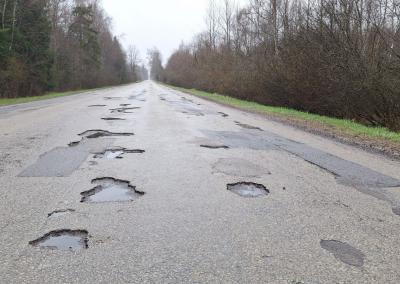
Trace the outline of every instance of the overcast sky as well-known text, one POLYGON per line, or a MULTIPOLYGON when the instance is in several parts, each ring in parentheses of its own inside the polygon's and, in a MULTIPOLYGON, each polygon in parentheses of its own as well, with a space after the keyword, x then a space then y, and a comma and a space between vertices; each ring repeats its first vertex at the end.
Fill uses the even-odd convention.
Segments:
MULTIPOLYGON (((192 39, 194 35, 204 30, 205 26, 204 20, 209 0, 103 0, 103 5, 108 14, 112 17, 113 21, 114 32, 121 37, 122 43, 126 47, 133 43, 139 50, 142 59, 146 58, 147 49, 156 47, 162 52, 164 63, 182 41, 188 42, 192 39)), ((246 2, 246 0, 237 0, 237 2, 246 2)))

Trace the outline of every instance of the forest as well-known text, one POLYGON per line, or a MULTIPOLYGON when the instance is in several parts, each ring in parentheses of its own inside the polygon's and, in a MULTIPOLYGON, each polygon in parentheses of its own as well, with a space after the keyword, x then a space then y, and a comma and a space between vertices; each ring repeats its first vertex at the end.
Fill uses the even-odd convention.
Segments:
POLYGON ((165 67, 156 77, 161 80, 173 85, 218 93, 273 106, 282 106, 308 112, 353 120, 368 125, 383 126, 396 131, 400 129, 400 1, 396 0, 249 0, 246 6, 239 8, 234 1, 226 0, 219 1, 211 0, 206 19, 207 28, 189 43, 181 45, 169 59, 165 67))
POLYGON ((49 91, 59 91, 85 89, 127 83, 147 79, 147 69, 140 63, 137 49, 132 45, 126 52, 122 47, 119 38, 112 33, 112 21, 103 9, 99 0, 0 0, 0 97, 6 97, 10 98, 41 95, 49 91))

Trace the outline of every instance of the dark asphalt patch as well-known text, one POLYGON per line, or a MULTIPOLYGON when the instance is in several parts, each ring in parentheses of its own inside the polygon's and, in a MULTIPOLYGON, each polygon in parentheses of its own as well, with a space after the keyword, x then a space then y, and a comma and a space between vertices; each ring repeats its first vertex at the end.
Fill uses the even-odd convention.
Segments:
POLYGON ((124 133, 112 132, 104 130, 88 130, 78 135, 88 139, 92 139, 104 137, 119 136, 132 136, 135 134, 133 133, 124 133))
POLYGON ((81 193, 82 197, 80 202, 87 203, 96 203, 119 202, 129 202, 134 200, 144 195, 146 193, 139 191, 137 191, 135 186, 131 186, 130 182, 108 177, 93 180, 91 183, 97 185, 93 189, 81 193))
POLYGON ((340 260, 340 261, 349 265, 358 267, 362 267, 364 264, 365 255, 361 251, 346 243, 341 242, 336 240, 321 240, 320 243, 321 247, 334 255, 336 259, 340 260))
POLYGON ((102 120, 109 121, 122 121, 126 120, 126 119, 111 117, 104 117, 106 118, 101 118, 102 120))
POLYGON ((264 185, 250 182, 240 182, 238 183, 228 184, 227 187, 228 190, 240 196, 248 198, 253 198, 265 196, 269 194, 270 192, 264 185))
POLYGON ((75 210, 73 209, 62 209, 60 210, 56 210, 50 213, 48 213, 48 218, 55 218, 63 216, 67 214, 75 212, 75 210))
POLYGON ((203 130, 208 138, 217 141, 232 148, 244 148, 256 150, 282 150, 292 154, 334 175, 337 181, 342 184, 354 187, 362 192, 384 200, 389 201, 383 189, 387 188, 400 187, 400 180, 391 177, 375 171, 358 164, 338 157, 318 149, 312 147, 280 136, 268 131, 258 132, 243 130, 239 132, 223 131, 217 131, 203 130))
POLYGON ((81 141, 70 143, 68 147, 59 147, 55 148, 50 151, 40 155, 36 162, 27 168, 18 175, 20 177, 68 177, 84 163, 91 153, 101 152, 110 147, 113 139, 87 139, 84 137, 81 141))
POLYGON ((37 247, 54 250, 75 251, 89 248, 88 247, 88 232, 85 230, 55 230, 57 231, 52 231, 48 233, 42 237, 36 240, 29 242, 31 246, 37 247))
POLYGON ((255 130, 264 131, 261 128, 253 126, 247 124, 241 123, 237 121, 235 121, 235 124, 243 128, 251 130, 255 130))
POLYGON ((107 160, 114 159, 123 159, 124 154, 141 154, 145 152, 145 150, 139 149, 128 149, 119 147, 115 147, 117 148, 107 149, 104 151, 99 153, 95 153, 94 158, 99 159, 109 159, 107 160))

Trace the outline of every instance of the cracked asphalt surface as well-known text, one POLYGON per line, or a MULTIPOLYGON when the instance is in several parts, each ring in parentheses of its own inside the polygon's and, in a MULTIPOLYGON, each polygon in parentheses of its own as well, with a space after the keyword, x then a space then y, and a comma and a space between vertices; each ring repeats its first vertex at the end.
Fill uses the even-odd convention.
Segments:
POLYGON ((263 117, 212 103, 168 88, 151 81, 97 91, 51 100, 0 108, 0 283, 314 283, 400 283, 400 216, 396 215, 400 206, 400 163, 371 153, 268 120, 263 117), (81 193, 93 189, 92 179, 112 178, 128 182, 144 195, 129 202, 81 203, 81 193), (28 243, 53 231, 80 230, 88 232, 88 249, 73 251, 51 250, 32 246, 28 243), (264 185, 271 193, 257 198, 244 198, 227 190, 227 184, 246 182, 264 185), (115 147, 146 150, 141 155, 124 155, 122 159, 94 159, 96 154, 115 147), (89 138, 78 135, 90 130, 129 133, 135 135, 89 138), (129 112, 116 112, 111 116, 125 120, 106 121, 101 119, 111 115, 111 110, 121 108, 121 104, 131 104, 129 112), (220 145, 228 147, 205 148, 200 145, 220 145), (51 212, 69 212, 48 217, 51 212))

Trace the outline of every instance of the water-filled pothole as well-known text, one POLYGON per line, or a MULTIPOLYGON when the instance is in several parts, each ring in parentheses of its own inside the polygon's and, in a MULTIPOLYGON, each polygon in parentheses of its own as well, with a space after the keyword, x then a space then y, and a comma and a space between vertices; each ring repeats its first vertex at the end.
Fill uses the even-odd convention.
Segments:
POLYGON ((48 218, 56 218, 61 217, 70 213, 72 213, 76 211, 73 209, 62 209, 60 210, 56 210, 50 213, 48 213, 48 218))
POLYGON ((105 117, 100 119, 103 119, 101 120, 110 121, 121 121, 126 120, 126 119, 111 117, 105 117))
POLYGON ((270 192, 264 185, 250 182, 238 182, 240 183, 227 184, 227 189, 232 192, 243 197, 249 197, 251 198, 256 197, 260 197, 268 195, 270 192))
POLYGON ((109 159, 107 160, 116 159, 123 159, 124 154, 141 154, 145 152, 145 150, 139 149, 130 149, 122 148, 118 147, 118 148, 107 149, 104 151, 100 153, 95 153, 94 158, 99 159, 109 159))
MULTIPOLYGON (((78 135, 90 139, 98 138, 102 137, 119 136, 131 136, 135 134, 133 133, 119 133, 111 132, 103 130, 88 130, 78 135)), ((79 142, 73 142, 74 144, 77 143, 79 144, 79 142)), ((70 143, 70 147, 74 145, 70 143)))
POLYGON ((334 255, 336 259, 337 259, 349 265, 359 267, 363 266, 364 262, 365 255, 359 250, 346 243, 341 242, 336 240, 321 240, 320 242, 320 246, 334 255))
POLYGON ((261 128, 247 124, 241 123, 237 121, 235 121, 236 125, 237 125, 243 128, 252 130, 256 130, 263 131, 261 128))
POLYGON ((91 183, 97 185, 93 189, 81 193, 82 197, 81 202, 90 203, 96 203, 119 202, 127 202, 132 201, 144 195, 146 193, 136 190, 136 187, 131 185, 130 182, 108 177, 93 180, 91 183))
POLYGON ((80 250, 88 248, 88 232, 85 230, 55 230, 57 231, 52 231, 48 233, 40 238, 36 240, 29 242, 30 245, 37 247, 48 249, 56 250, 73 251, 80 250))

